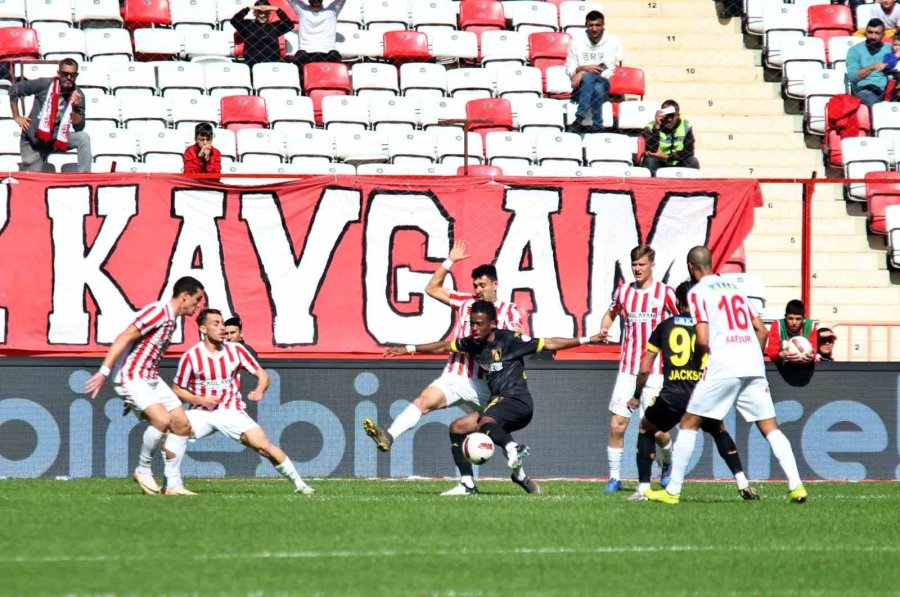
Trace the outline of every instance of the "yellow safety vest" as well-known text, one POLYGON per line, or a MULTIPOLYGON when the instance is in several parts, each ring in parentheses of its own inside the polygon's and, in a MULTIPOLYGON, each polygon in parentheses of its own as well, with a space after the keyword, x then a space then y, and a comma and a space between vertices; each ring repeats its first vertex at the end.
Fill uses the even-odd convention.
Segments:
MULTIPOLYGON (((669 155, 684 149, 684 142, 690 127, 686 120, 681 118, 677 127, 672 132, 667 132, 660 128, 657 132, 659 136, 659 151, 669 155)), ((646 127, 652 130, 654 122, 646 127)))

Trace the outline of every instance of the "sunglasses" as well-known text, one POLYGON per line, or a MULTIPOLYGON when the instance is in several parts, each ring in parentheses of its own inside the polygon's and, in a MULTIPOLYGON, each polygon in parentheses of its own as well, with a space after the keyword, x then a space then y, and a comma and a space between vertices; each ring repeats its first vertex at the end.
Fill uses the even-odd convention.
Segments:
POLYGON ((62 77, 75 80, 78 76, 78 72, 67 72, 59 71, 58 73, 60 77, 62 77))
POLYGON ((821 344, 834 344, 835 340, 832 338, 830 338, 826 339, 824 338, 818 341, 821 344))

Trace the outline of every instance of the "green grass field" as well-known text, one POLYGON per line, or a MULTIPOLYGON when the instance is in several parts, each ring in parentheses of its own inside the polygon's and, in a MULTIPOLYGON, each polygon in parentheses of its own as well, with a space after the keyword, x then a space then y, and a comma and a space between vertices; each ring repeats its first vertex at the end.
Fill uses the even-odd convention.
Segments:
POLYGON ((388 595, 588 595, 600 594, 671 595, 896 595, 900 590, 900 484, 809 484, 810 501, 802 506, 784 502, 784 483, 761 484, 762 502, 742 502, 731 484, 688 483, 679 506, 626 501, 627 492, 605 495, 599 483, 543 482, 544 496, 528 496, 509 482, 481 482, 482 496, 443 498, 436 495, 450 483, 316 480, 317 496, 292 495, 286 482, 259 480, 189 480, 188 486, 203 494, 194 498, 144 496, 131 480, 1 481, 0 586, 1 594, 388 595))

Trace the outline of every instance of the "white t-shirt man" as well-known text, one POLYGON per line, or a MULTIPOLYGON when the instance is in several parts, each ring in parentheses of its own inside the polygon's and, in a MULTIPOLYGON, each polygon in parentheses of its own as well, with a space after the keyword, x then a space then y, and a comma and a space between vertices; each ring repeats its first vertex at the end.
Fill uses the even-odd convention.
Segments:
POLYGON ((335 49, 338 16, 347 0, 325 0, 320 9, 316 10, 309 5, 308 0, 288 0, 291 6, 299 16, 299 50, 310 53, 326 53, 335 49))
POLYGON ((575 75, 576 69, 580 66, 605 64, 607 68, 601 73, 603 77, 609 79, 613 76, 616 66, 622 59, 622 47, 620 38, 605 31, 597 44, 593 44, 585 33, 578 33, 573 36, 568 52, 565 66, 567 75, 571 78, 575 75))

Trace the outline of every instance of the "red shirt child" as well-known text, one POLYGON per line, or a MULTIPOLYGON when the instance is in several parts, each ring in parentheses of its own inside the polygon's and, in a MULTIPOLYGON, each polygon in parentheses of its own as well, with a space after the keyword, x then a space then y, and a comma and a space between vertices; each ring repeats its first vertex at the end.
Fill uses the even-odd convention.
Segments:
MULTIPOLYGON (((188 174, 221 174, 221 152, 212 146, 213 130, 209 123, 199 123, 195 128, 195 145, 189 146, 183 154, 183 173, 188 174)), ((211 178, 206 180, 216 181, 220 180, 211 178)))

